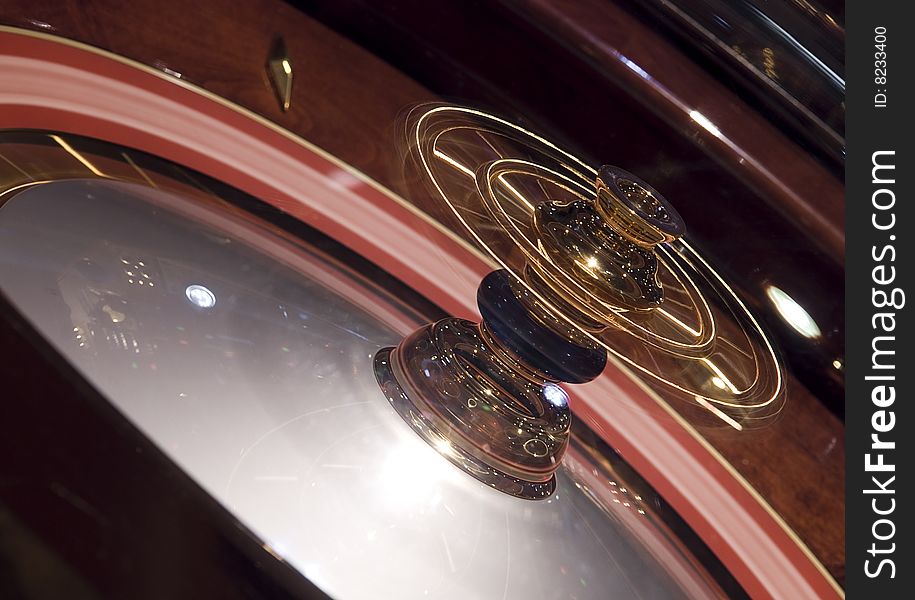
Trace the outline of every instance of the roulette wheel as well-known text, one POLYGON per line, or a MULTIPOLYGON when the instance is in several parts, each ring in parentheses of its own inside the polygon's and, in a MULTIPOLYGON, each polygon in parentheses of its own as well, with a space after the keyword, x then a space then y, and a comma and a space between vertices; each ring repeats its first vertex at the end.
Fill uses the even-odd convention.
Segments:
MULTIPOLYGON (((613 81, 606 111, 590 113, 599 143, 522 95, 527 68, 497 84, 482 65, 460 102, 450 101, 441 55, 468 66, 463 48, 442 36, 432 62, 385 54, 374 45, 390 15, 378 8, 355 16, 339 5, 257 2, 243 7, 137 4, 125 13, 100 0, 78 11, 13 3, 3 9, 0 33, 0 256, 7 413, 3 429, 2 567, 11 597, 185 597, 393 598, 842 597, 842 508, 841 323, 833 307, 804 301, 803 293, 837 292, 841 261, 831 247, 833 214, 787 186, 792 176, 753 154, 741 164, 733 149, 697 140, 695 127, 721 141, 728 130, 689 115, 663 137, 634 135, 658 129, 660 105, 637 106, 647 91, 613 81)), ((417 10, 400 21, 418 47, 436 27, 460 31, 460 22, 426 21, 417 10)), ((826 158, 795 163, 820 190, 835 189, 826 158)), ((508 2, 470 15, 481 25, 518 18, 508 2)), ((763 140, 785 143, 783 133, 747 108, 747 120, 763 140)), ((540 20, 520 34, 506 28, 506 56, 542 33, 540 20)), ((647 16, 615 4, 612 13, 644 28, 647 16)))

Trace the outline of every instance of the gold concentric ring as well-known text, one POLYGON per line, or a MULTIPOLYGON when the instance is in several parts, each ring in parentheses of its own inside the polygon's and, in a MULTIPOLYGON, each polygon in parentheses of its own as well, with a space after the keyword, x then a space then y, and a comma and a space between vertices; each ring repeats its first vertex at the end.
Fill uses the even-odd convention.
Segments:
POLYGON ((590 200, 596 197, 596 170, 543 138, 492 115, 464 107, 434 105, 410 115, 410 152, 437 197, 471 242, 520 279, 540 301, 650 383, 699 407, 737 429, 776 415, 784 400, 783 368, 768 337, 742 301, 693 246, 684 240, 657 244, 658 278, 664 290, 664 302, 651 311, 635 311, 601 294, 555 264, 538 242, 531 216, 540 203, 590 200), (561 304, 581 311, 599 327, 586 327, 559 307, 555 298, 526 282, 525 269, 533 270, 551 290, 561 295, 561 304))

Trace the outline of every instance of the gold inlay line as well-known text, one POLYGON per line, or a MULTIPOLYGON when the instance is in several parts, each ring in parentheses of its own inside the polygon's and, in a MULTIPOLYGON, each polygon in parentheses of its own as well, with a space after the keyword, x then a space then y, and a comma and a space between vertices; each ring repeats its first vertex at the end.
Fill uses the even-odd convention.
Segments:
POLYGON ((700 337, 701 332, 691 327, 664 309, 659 307, 654 310, 659 314, 662 315, 677 326, 693 335, 695 337, 700 337))
POLYGON ((712 413, 737 431, 742 431, 743 428, 741 424, 732 418, 699 395, 695 395, 695 400, 704 408, 712 413))
POLYGON ((728 390, 735 395, 742 393, 728 378, 720 368, 713 362, 707 358, 701 358, 700 361, 708 367, 721 381, 728 390))
POLYGON ((34 182, 34 178, 32 177, 24 170, 7 158, 2 154, 0 154, 0 158, 24 176, 28 178, 34 182))
POLYGON ((54 134, 48 136, 61 146, 66 152, 72 156, 98 177, 106 178, 108 177, 97 168, 87 159, 83 156, 58 135, 52 135, 54 134))
POLYGON ((453 158, 447 155, 443 152, 437 149, 434 151, 434 155, 444 161, 453 166, 471 178, 475 178, 475 175, 473 171, 453 158))
POLYGON ((503 185, 517 198, 523 203, 530 212, 534 212, 535 208, 532 203, 523 196, 520 192, 505 179, 504 175, 499 175, 498 179, 502 185, 503 185))
POLYGON ((152 180, 130 157, 126 152, 122 152, 121 155, 128 163, 149 185, 154 188, 159 188, 152 180))

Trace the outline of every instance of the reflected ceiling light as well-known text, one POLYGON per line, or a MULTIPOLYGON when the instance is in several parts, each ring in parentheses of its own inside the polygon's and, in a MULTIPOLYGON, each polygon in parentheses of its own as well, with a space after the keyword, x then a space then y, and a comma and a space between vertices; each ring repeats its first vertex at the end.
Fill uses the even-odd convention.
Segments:
POLYGON ((688 114, 694 121, 710 133, 716 137, 721 137, 721 133, 717 126, 714 125, 710 119, 697 110, 693 110, 688 114))
POLYGON ((188 300, 193 304, 201 308, 212 308, 216 303, 216 297, 214 293, 204 286, 196 284, 193 284, 186 287, 185 294, 188 300))
POLYGON ((559 385, 549 382, 542 385, 542 393, 544 398, 551 404, 559 408, 562 408, 568 405, 569 399, 567 394, 559 385))
POLYGON ((636 63, 624 56, 620 54, 620 60, 631 70, 637 74, 642 78, 647 80, 651 79, 650 75, 642 68, 636 63))
POLYGON ((810 338, 818 338, 822 336, 821 331, 816 323, 810 315, 797 302, 781 289, 775 286, 769 285, 766 290, 766 294, 775 307, 777 311, 784 320, 799 333, 805 337, 810 338))
MULTIPOLYGON (((407 510, 436 505, 440 499, 440 486, 452 473, 451 466, 425 444, 419 445, 414 442, 422 442, 417 439, 397 446, 386 456, 380 470, 380 476, 374 488, 379 497, 387 504, 399 510, 407 510)), ((439 450, 451 451, 451 444, 446 439, 439 439, 432 444, 439 450)))

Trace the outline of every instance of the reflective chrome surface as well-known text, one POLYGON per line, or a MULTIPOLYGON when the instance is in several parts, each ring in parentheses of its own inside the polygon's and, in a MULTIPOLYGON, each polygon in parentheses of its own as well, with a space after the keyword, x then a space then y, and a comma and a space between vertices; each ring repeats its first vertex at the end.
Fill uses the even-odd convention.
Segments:
POLYGON ((289 243, 216 202, 207 203, 140 185, 98 179, 62 181, 25 186, 0 198, 0 280, 4 292, 61 353, 176 462, 265 541, 266 546, 337 598, 504 598, 713 597, 721 593, 655 522, 640 497, 620 496, 603 468, 578 451, 569 454, 558 472, 556 492, 547 501, 531 503, 498 493, 458 470, 412 432, 395 413, 375 384, 371 358, 380 347, 393 344, 420 322, 391 299, 316 252, 289 243))
MULTIPOLYGON (((571 420, 568 398, 558 382, 584 383, 597 377, 606 365, 606 355, 588 333, 612 324, 574 307, 589 305, 587 293, 616 301, 618 312, 658 310, 665 298, 657 276, 658 262, 654 246, 676 240, 686 229, 676 210, 655 190, 630 173, 613 166, 602 166, 595 182, 596 193, 592 201, 557 202, 541 196, 535 205, 501 177, 521 173, 549 180, 548 169, 523 161, 503 159, 482 164, 474 171, 478 189, 483 190, 482 203, 497 222, 502 207, 490 183, 496 180, 529 207, 539 256, 531 254, 523 270, 526 282, 504 268, 485 276, 476 293, 482 321, 478 324, 451 318, 420 328, 395 347, 382 350, 375 358, 377 380, 395 409, 416 432, 449 460, 491 487, 522 498, 544 499, 555 490, 555 472, 566 450, 571 420), (549 280, 570 279, 586 288, 586 294, 577 296, 549 280)), ((480 225, 465 223, 472 234, 480 225)), ((511 226, 525 223, 517 218, 511 226)))

